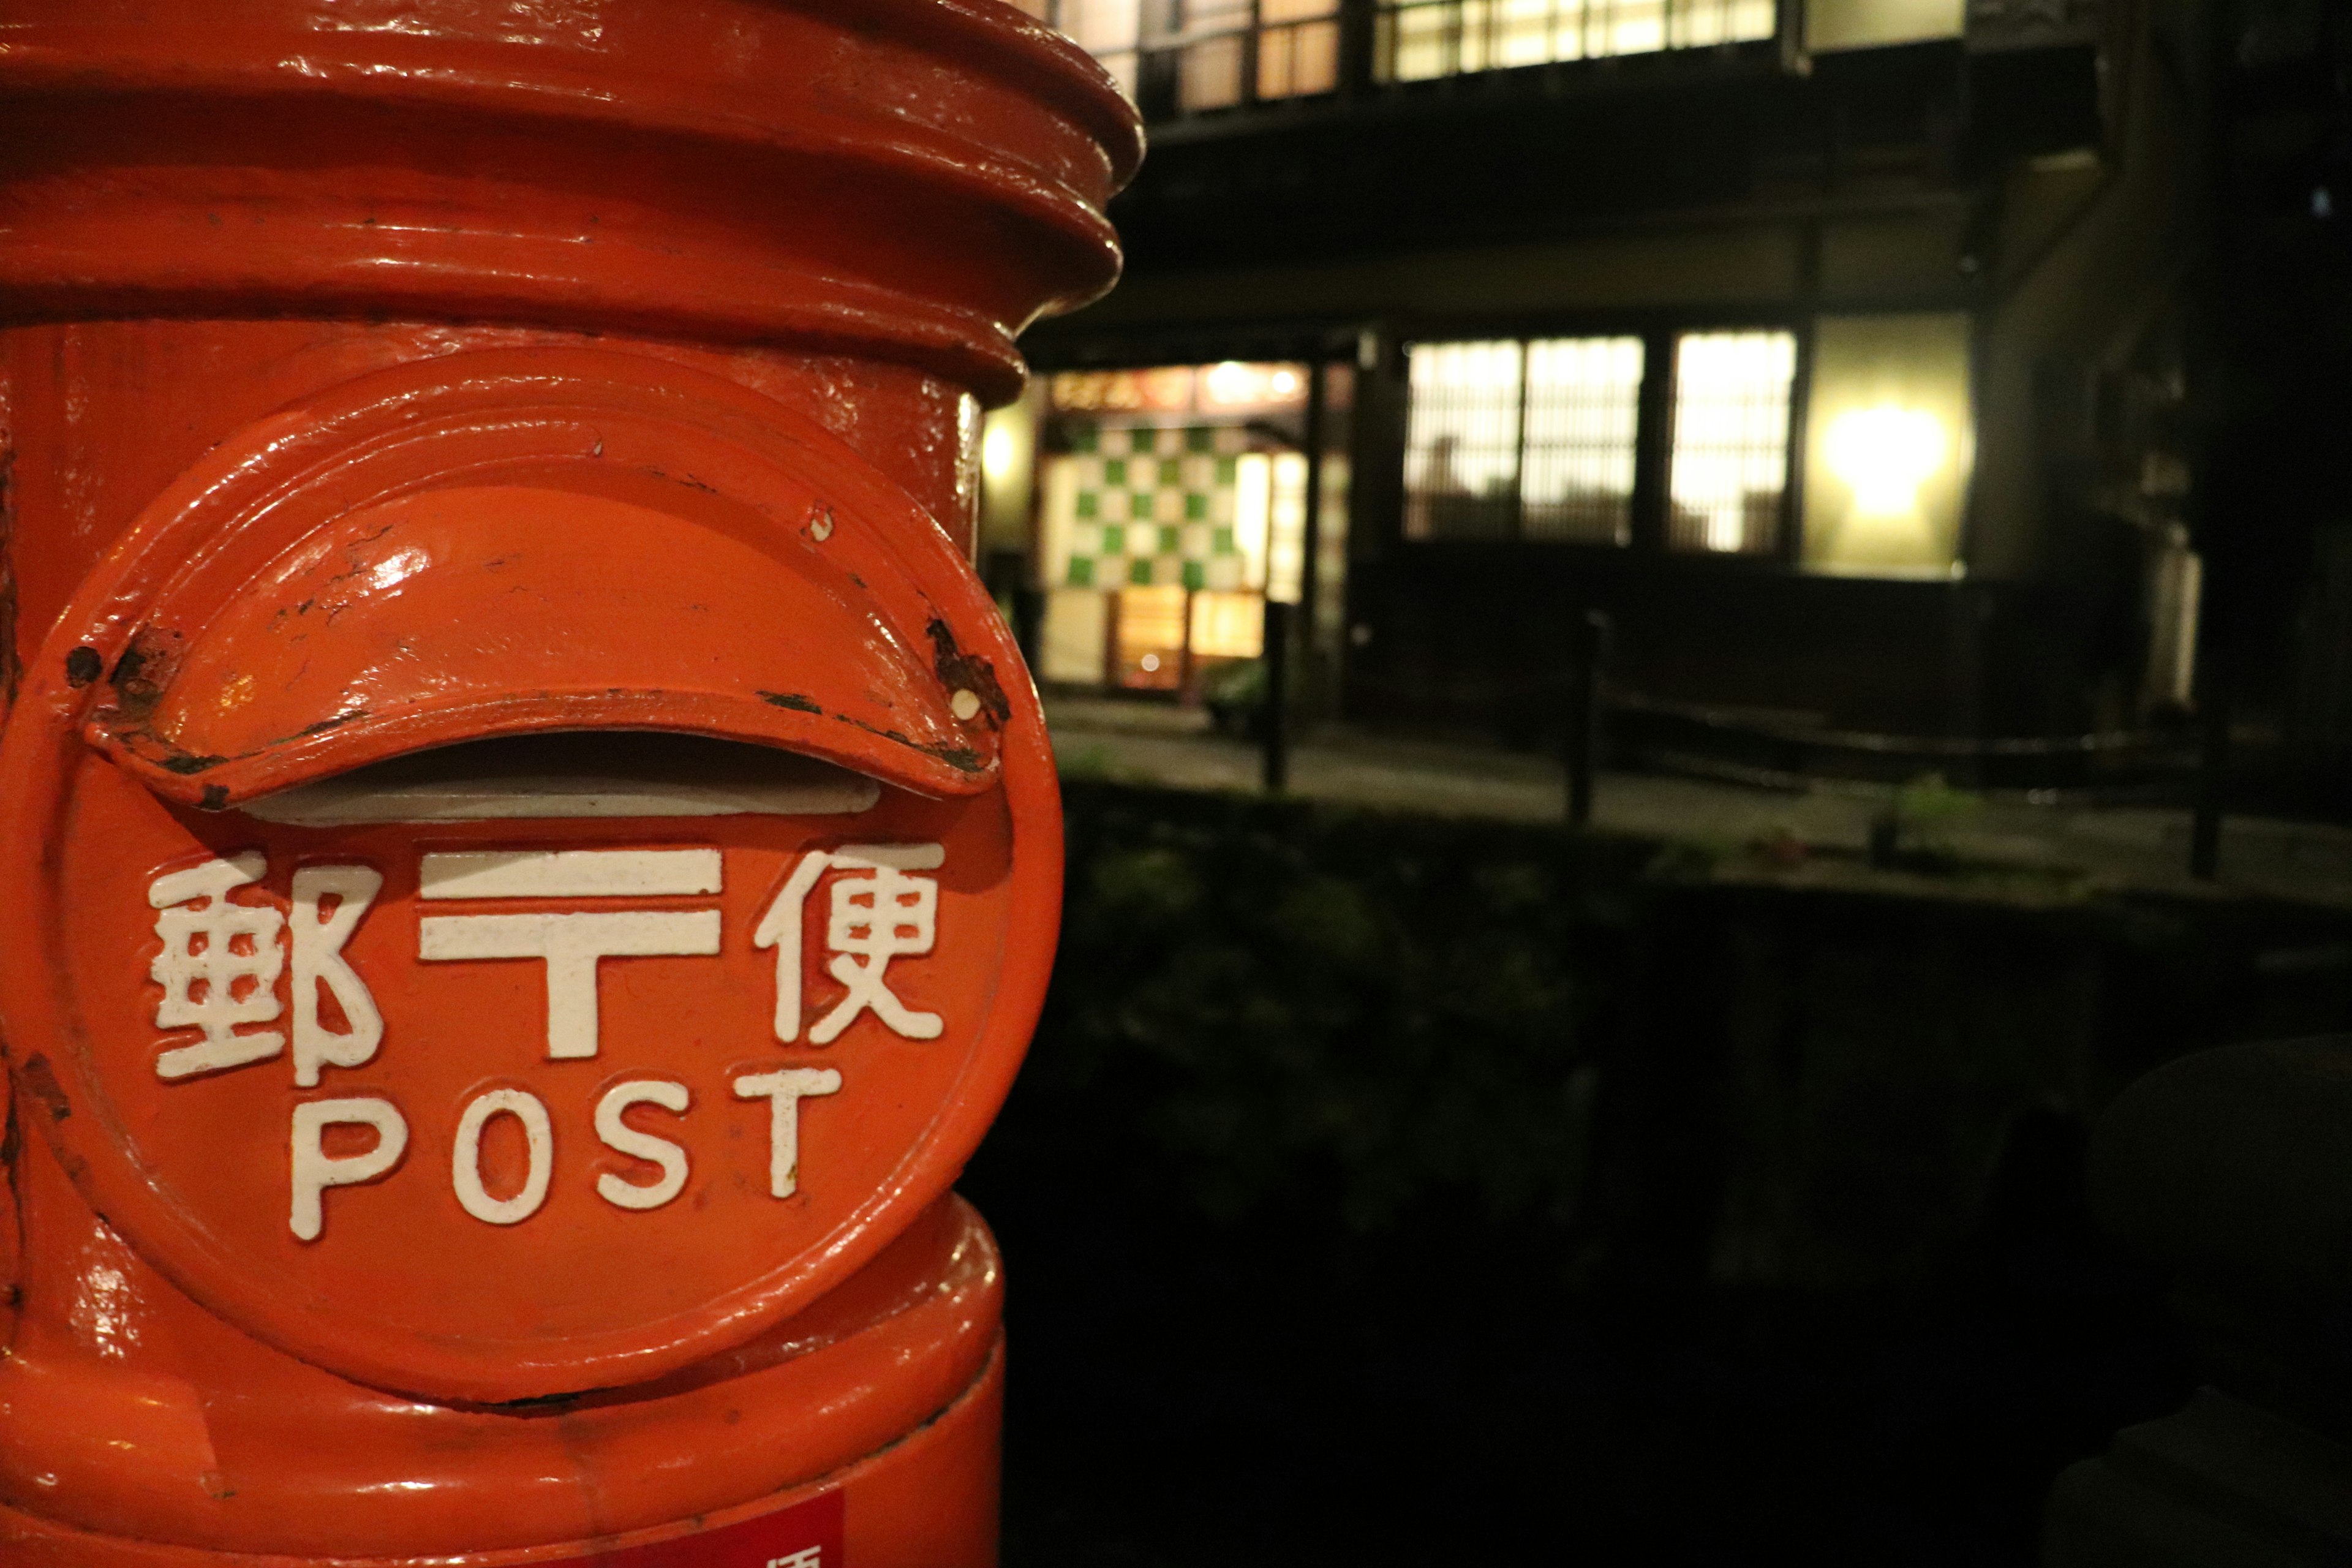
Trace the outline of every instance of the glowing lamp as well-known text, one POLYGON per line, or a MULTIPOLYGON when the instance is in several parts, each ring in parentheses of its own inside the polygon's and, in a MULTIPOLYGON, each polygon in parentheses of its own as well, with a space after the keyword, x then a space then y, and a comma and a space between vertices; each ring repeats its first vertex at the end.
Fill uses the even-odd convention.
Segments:
POLYGON ((1015 433, 1008 423, 992 419, 982 439, 982 462, 984 478, 991 485, 1003 486, 1013 479, 1016 452, 1015 433))
POLYGON ((1856 516, 1880 518, 1908 517, 1917 511, 1919 489, 1945 462, 1950 444, 1939 419, 1921 410, 1884 405, 1839 414, 1825 433, 1824 454, 1832 472, 1852 489, 1856 516))

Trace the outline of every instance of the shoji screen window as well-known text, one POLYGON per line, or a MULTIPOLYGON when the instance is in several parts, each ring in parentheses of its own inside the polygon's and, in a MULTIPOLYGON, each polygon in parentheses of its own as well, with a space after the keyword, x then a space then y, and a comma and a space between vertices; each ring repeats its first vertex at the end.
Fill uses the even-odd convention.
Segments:
POLYGON ((1525 538, 1622 546, 1630 542, 1640 394, 1644 366, 1643 344, 1637 337, 1540 340, 1528 344, 1520 478, 1521 532, 1525 538))
POLYGON ((1169 35, 1152 39, 1155 49, 1171 48, 1178 54, 1178 103, 1186 113, 1329 91, 1338 86, 1339 0, 1186 0, 1168 13, 1177 20, 1169 35))
POLYGON ((1771 38, 1778 26, 1774 0, 1380 0, 1375 39, 1375 73, 1382 80, 1411 81, 1482 71, 1771 38))
POLYGON ((1137 94, 1143 0, 1057 0, 1052 20, 1076 43, 1092 53, 1131 99, 1137 94))
POLYGON ((1517 485, 1523 345, 1515 341, 1420 344, 1410 349, 1410 408, 1407 437, 1405 535, 1414 539, 1501 539, 1513 534, 1517 485))
POLYGON ((1264 100, 1328 92, 1338 87, 1339 55, 1339 0, 1259 0, 1255 80, 1257 99, 1264 100))
POLYGON ((1780 551, 1790 463, 1790 402, 1797 362, 1795 336, 1784 331, 1687 333, 1676 338, 1667 545, 1675 551, 1770 555, 1780 551))
POLYGON ((1410 350, 1411 405, 1407 436, 1405 535, 1417 540, 1523 539, 1613 545, 1629 542, 1643 350, 1637 337, 1422 343, 1410 350))

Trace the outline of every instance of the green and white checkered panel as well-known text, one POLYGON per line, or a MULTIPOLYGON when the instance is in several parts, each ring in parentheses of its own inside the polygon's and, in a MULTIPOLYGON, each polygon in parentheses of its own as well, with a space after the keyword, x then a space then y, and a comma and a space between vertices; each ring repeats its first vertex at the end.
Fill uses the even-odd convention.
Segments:
POLYGON ((1246 432, 1233 426, 1087 428, 1074 437, 1075 506, 1066 585, 1102 588, 1160 584, 1229 592, 1247 587, 1248 562, 1236 539, 1239 459, 1246 448, 1246 432))

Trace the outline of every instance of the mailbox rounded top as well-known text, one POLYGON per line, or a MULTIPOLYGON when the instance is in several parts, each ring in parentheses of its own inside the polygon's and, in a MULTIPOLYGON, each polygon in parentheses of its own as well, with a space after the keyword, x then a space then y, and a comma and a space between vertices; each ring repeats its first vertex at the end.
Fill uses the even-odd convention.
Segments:
POLYGON ((14 7, 0 62, 0 130, 13 153, 0 184, 0 284, 13 314, 361 315, 512 321, 851 352, 919 364, 1001 401, 1020 384, 1014 338, 1034 318, 1086 303, 1111 286, 1119 258, 1104 207, 1142 155, 1136 112, 1089 56, 998 0, 585 0, 524 7, 485 0, 249 0, 227 16, 210 0, 29 0, 14 7))

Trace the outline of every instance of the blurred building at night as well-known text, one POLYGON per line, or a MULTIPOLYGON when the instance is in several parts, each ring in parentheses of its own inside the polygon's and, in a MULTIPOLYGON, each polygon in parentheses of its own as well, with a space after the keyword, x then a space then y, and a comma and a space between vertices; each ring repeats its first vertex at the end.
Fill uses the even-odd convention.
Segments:
POLYGON ((1614 622, 1613 680, 1627 701, 1762 727, 1936 737, 2075 736, 2137 728, 2191 699, 2200 571, 2189 532, 2182 287, 2197 189, 2189 95, 2143 6, 2066 0, 1024 0, 1094 52, 1144 108, 1153 142, 1145 174, 1116 206, 1129 274, 1108 301, 1029 334, 1037 386, 991 426, 987 548, 996 577, 1045 590, 1041 672, 1049 684, 1185 693, 1260 647, 1259 595, 1304 600, 1306 702, 1321 714, 1540 742, 1556 730, 1575 626, 1591 608, 1614 622))

